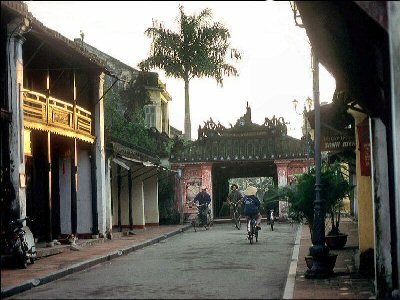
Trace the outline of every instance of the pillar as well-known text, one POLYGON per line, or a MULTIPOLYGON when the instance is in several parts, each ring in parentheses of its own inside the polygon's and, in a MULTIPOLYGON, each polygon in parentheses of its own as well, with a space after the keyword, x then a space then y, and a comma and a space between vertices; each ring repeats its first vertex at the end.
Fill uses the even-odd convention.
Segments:
POLYGON ((392 289, 392 269, 391 248, 387 246, 391 244, 391 232, 390 228, 391 224, 389 196, 389 180, 387 167, 388 163, 386 131, 386 127, 381 120, 374 117, 371 121, 371 128, 372 138, 371 147, 372 153, 371 164, 372 168, 371 172, 373 177, 372 187, 374 205, 375 227, 375 259, 376 281, 377 289, 379 297, 390 297, 390 293, 392 289))
POLYGON ((398 84, 400 81, 400 58, 398 54, 400 53, 400 38, 398 29, 400 26, 400 2, 392 1, 387 2, 389 43, 391 80, 391 103, 392 143, 393 167, 394 195, 393 199, 394 205, 394 209, 392 215, 395 219, 392 223, 392 241, 393 245, 392 248, 394 255, 393 274, 394 286, 396 290, 393 294, 397 293, 397 298, 400 294, 400 238, 399 240, 400 232, 400 184, 398 178, 400 178, 400 93, 400 85, 398 84))
MULTIPOLYGON (((275 161, 274 163, 276 164, 277 168, 278 182, 278 186, 284 186, 288 184, 288 162, 286 161, 275 161)), ((281 218, 287 216, 287 202, 283 201, 279 201, 279 218, 281 218)))
POLYGON ((24 18, 20 19, 15 19, 7 25, 7 40, 10 42, 6 45, 7 65, 6 71, 7 75, 8 90, 8 111, 11 112, 11 123, 9 127, 10 153, 10 175, 11 183, 14 189, 15 196, 11 203, 11 211, 12 217, 18 218, 22 218, 26 216, 26 201, 25 178, 24 147, 24 125, 23 102, 23 96, 22 92, 23 84, 23 53, 22 46, 25 40, 22 36, 21 28, 22 22, 27 19, 24 18))
MULTIPOLYGON (((112 199, 111 192, 111 158, 106 159, 106 166, 105 171, 106 181, 105 179, 106 185, 106 190, 105 188, 106 194, 106 227, 106 231, 112 228, 112 218, 111 203, 112 199)), ((97 200, 96 203, 97 205, 97 200)))
MULTIPOLYGON (((367 121, 368 117, 364 114, 360 112, 349 109, 349 113, 355 118, 356 131, 355 135, 356 139, 356 170, 357 178, 356 197, 358 212, 358 224, 359 246, 359 250, 360 254, 371 248, 374 249, 374 218, 372 196, 372 189, 371 176, 361 175, 361 164, 360 159, 362 159, 360 149, 360 136, 357 130, 357 125, 360 125, 363 121, 367 121)), ((367 130, 367 136, 369 136, 369 130, 367 130)), ((364 153, 368 154, 368 150, 364 153)))
POLYGON ((98 225, 98 229, 99 233, 104 234, 107 228, 106 225, 107 214, 106 210, 107 204, 106 191, 106 187, 105 164, 106 164, 105 151, 104 124, 104 98, 100 99, 103 95, 104 77, 104 73, 102 73, 94 79, 94 100, 96 104, 94 111, 94 120, 95 150, 96 178, 97 213, 98 225))

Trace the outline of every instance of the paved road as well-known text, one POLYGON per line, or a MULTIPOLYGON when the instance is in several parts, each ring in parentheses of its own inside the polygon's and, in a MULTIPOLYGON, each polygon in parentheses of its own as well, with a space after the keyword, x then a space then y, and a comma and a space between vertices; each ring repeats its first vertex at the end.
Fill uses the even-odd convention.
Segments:
POLYGON ((72 298, 191 298, 282 298, 294 243, 297 225, 276 224, 273 232, 265 225, 260 232, 259 241, 251 246, 246 238, 244 227, 239 231, 230 224, 217 224, 207 231, 203 228, 196 232, 192 229, 161 242, 81 272, 73 274, 48 284, 33 289, 15 296, 19 299, 72 298))

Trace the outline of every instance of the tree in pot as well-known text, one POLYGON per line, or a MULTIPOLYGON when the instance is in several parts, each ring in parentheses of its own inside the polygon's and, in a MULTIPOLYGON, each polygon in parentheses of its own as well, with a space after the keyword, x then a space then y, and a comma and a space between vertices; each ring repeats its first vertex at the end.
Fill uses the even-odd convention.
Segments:
MULTIPOLYGON (((301 174, 295 176, 295 182, 291 185, 278 188, 273 191, 267 199, 267 202, 277 198, 287 200, 289 207, 289 215, 292 219, 300 221, 306 219, 312 237, 312 231, 314 220, 315 181, 316 183, 315 172, 314 168, 308 173, 301 174)), ((339 232, 340 216, 336 212, 340 213, 341 201, 348 195, 352 188, 341 171, 341 165, 337 162, 330 165, 323 163, 321 170, 321 182, 323 187, 321 195, 321 198, 325 200, 325 212, 330 215, 332 224, 330 231, 327 236, 333 236, 336 232, 338 237, 344 235, 339 232)), ((333 269, 336 259, 337 254, 330 254, 328 258, 333 269)), ((311 259, 311 256, 307 256, 306 261, 311 259)))
POLYGON ((342 200, 349 195, 354 186, 350 184, 342 170, 343 168, 341 164, 336 162, 330 166, 326 173, 327 192, 325 198, 329 205, 327 208, 327 212, 330 216, 331 225, 331 229, 326 236, 326 242, 327 246, 331 249, 342 249, 345 245, 347 241, 347 234, 341 233, 339 229, 343 204, 342 200))

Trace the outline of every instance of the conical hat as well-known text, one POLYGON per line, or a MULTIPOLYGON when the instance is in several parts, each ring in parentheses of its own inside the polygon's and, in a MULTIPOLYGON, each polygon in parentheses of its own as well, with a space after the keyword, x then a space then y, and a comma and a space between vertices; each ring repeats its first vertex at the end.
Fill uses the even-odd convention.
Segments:
POLYGON ((256 194, 257 190, 257 188, 253 186, 248 186, 246 190, 244 191, 244 195, 247 196, 251 196, 256 194))

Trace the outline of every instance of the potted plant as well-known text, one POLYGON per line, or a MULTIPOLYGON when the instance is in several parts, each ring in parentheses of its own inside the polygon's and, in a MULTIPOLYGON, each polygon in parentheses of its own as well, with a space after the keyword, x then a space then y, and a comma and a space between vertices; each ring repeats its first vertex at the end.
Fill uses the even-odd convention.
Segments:
POLYGON ((327 234, 325 240, 328 247, 335 250, 342 249, 345 245, 347 241, 347 234, 340 232, 339 228, 342 210, 343 205, 342 200, 349 195, 351 191, 354 187, 348 181, 342 171, 342 167, 339 163, 335 163, 326 170, 325 174, 327 187, 326 188, 325 198, 328 204, 327 207, 327 213, 330 215, 331 227, 330 231, 327 234))
MULTIPOLYGON (((306 173, 295 176, 295 182, 291 185, 279 188, 270 193, 271 197, 267 198, 267 201, 271 201, 275 198, 285 199, 289 205, 289 216, 293 219, 301 221, 305 219, 308 224, 311 236, 314 235, 312 231, 314 222, 315 178, 315 169, 311 169, 309 173, 306 173)), ((321 198, 324 199, 326 212, 330 217, 332 223, 331 229, 327 234, 329 242, 339 235, 339 239, 347 236, 339 231, 341 203, 342 199, 347 196, 352 188, 344 177, 339 163, 335 163, 330 165, 324 164, 321 169, 321 181, 322 187, 321 198)), ((337 255, 331 253, 328 257, 329 261, 328 263, 333 269, 337 255)), ((307 266, 312 267, 312 256, 306 256, 307 266)))

